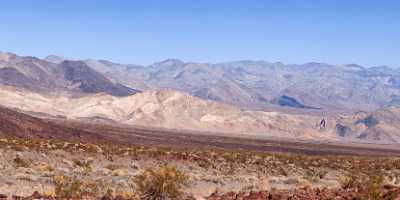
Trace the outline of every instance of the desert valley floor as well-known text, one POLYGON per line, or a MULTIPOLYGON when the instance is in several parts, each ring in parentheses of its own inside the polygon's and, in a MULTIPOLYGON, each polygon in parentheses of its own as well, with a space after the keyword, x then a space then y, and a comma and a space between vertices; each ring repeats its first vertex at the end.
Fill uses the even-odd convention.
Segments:
MULTIPOLYGON (((70 126, 95 134, 100 138, 104 138, 108 141, 113 141, 118 143, 165 146, 178 148, 183 147, 189 148, 192 147, 213 149, 244 150, 267 152, 277 152, 300 153, 315 155, 329 154, 334 155, 369 155, 392 156, 400 156, 400 145, 391 143, 391 144, 364 143, 359 141, 351 142, 347 141, 343 142, 339 141, 322 141, 300 140, 284 138, 264 137, 253 137, 246 135, 237 135, 207 132, 200 132, 184 130, 177 130, 141 127, 136 126, 112 125, 108 125, 91 123, 67 122, 70 126)), ((67 123, 65 122, 57 122, 60 123, 67 123)))
POLYGON ((170 199, 228 200, 297 199, 367 199, 372 195, 382 197, 381 199, 392 199, 400 193, 400 147, 395 144, 381 144, 326 142, 317 142, 271 138, 255 138, 239 136, 216 136, 212 133, 149 128, 120 125, 98 124, 56 119, 40 119, 4 108, 1 119, 0 159, 0 195, 6 199, 83 199, 149 199, 142 196, 154 187, 153 183, 171 184, 173 189, 165 189, 167 195, 171 195, 170 199), (24 133, 8 135, 9 131, 24 133))

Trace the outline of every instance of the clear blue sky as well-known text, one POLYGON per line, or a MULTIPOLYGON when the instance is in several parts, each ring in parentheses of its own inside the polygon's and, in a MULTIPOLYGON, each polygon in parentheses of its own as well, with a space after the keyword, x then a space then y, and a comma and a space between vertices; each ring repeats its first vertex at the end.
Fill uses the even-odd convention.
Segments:
POLYGON ((169 58, 179 58, 187 61, 216 62, 245 59, 252 59, 272 61, 281 61, 285 63, 302 63, 312 61, 337 64, 356 63, 367 66, 382 65, 400 67, 400 1, 336 0, 291 1, 287 0, 192 0, 145 0, 141 1, 129 0, 124 1, 120 0, 9 0, 0 2, 0 50, 13 52, 24 55, 32 55, 42 57, 51 54, 80 58, 108 59, 113 61, 126 63, 147 64, 169 58))

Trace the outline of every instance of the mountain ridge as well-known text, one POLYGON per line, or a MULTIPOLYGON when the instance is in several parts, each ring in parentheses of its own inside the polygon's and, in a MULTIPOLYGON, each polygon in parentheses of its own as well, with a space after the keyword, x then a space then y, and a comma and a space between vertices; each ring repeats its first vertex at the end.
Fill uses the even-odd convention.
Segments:
POLYGON ((3 53, 0 57, 0 84, 26 88, 38 92, 60 92, 60 91, 76 93, 86 93, 105 92, 114 95, 121 96, 133 94, 140 91, 113 82, 100 73, 89 67, 85 62, 79 61, 64 61, 57 64, 55 63, 48 62, 35 57, 25 56, 19 56, 15 54, 7 53, 3 53))
POLYGON ((313 62, 297 65, 278 62, 255 61, 247 60, 211 64, 207 63, 186 62, 176 59, 167 59, 147 66, 137 65, 127 65, 101 60, 101 66, 86 61, 89 66, 104 74, 105 76, 122 84, 144 90, 170 88, 182 91, 201 98, 221 101, 252 109, 264 110, 270 107, 279 96, 289 96, 309 106, 329 110, 350 110, 354 111, 361 110, 372 111, 392 102, 400 96, 400 70, 385 66, 366 68, 356 64, 338 65, 331 65, 323 63, 313 62))

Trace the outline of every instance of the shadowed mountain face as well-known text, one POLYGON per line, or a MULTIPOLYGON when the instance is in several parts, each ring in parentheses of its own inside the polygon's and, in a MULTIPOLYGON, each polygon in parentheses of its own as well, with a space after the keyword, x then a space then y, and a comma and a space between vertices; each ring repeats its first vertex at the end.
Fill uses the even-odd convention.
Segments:
POLYGON ((137 93, 138 91, 122 85, 117 83, 113 83, 108 79, 98 72, 87 66, 84 62, 78 61, 63 61, 57 66, 63 70, 64 78, 72 83, 73 85, 77 84, 80 90, 86 93, 95 93, 104 92, 111 95, 118 96, 125 96, 137 93))
POLYGON ((282 96, 281 96, 275 100, 273 102, 281 106, 286 106, 296 108, 303 108, 312 109, 312 107, 307 106, 299 102, 295 99, 291 97, 284 95, 282 96))
POLYGON ((0 69, 0 82, 1 84, 13 86, 27 88, 31 88, 36 85, 39 84, 38 81, 30 79, 16 69, 14 68, 6 67, 0 69))
POLYGON ((64 61, 57 64, 49 62, 33 57, 21 57, 14 54, 6 53, 0 53, 0 84, 5 85, 25 88, 33 91, 42 92, 63 92, 86 93, 93 93, 102 92, 117 96, 125 96, 134 94, 138 91, 117 83, 114 83, 103 75, 89 67, 84 62, 78 61, 64 61))
POLYGON ((261 61, 241 61, 215 64, 187 63, 177 60, 170 59, 147 67, 134 65, 123 65, 105 61, 85 61, 88 65, 112 79, 124 84, 135 88, 146 89, 173 88, 202 98, 221 101, 249 108, 265 109, 275 104, 279 105, 279 98, 284 101, 285 106, 297 108, 316 108, 353 111, 362 110, 371 111, 389 104, 396 104, 400 96, 400 70, 383 67, 364 68, 357 65, 332 65, 321 63, 308 63, 300 65, 285 65, 281 63, 272 63, 261 61), (281 97, 291 97, 289 99, 281 97))

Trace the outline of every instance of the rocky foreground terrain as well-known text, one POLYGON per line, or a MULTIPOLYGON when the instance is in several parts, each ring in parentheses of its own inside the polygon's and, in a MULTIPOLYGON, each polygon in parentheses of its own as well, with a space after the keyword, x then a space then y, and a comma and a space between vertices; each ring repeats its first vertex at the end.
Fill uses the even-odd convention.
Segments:
POLYGON ((273 153, 195 148, 175 148, 150 146, 79 143, 50 140, 2 138, 0 142, 0 196, 5 198, 48 199, 94 199, 103 197, 103 199, 202 199, 212 200, 249 199, 255 200, 260 199, 396 199, 400 192, 400 161, 399 157, 327 156, 311 156, 289 153, 273 153))

